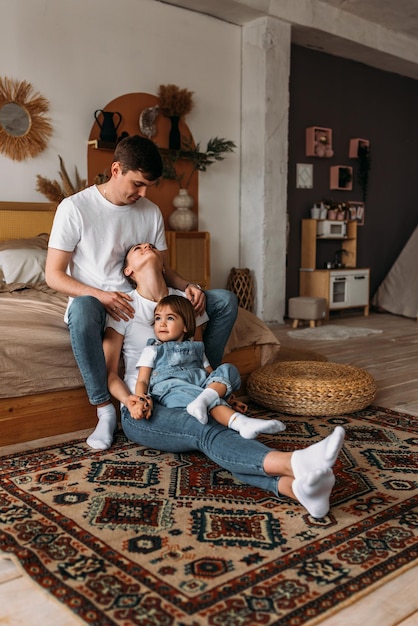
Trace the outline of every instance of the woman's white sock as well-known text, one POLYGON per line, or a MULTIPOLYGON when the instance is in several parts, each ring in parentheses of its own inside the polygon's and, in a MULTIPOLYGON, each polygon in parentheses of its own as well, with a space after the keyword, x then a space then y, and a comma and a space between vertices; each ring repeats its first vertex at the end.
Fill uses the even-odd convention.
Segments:
POLYGON ((301 478, 295 479, 292 484, 293 493, 301 504, 305 507, 311 516, 315 518, 322 518, 328 513, 330 504, 329 502, 331 493, 335 483, 335 477, 331 469, 321 468, 312 471, 301 478))
POLYGON ((112 403, 98 408, 97 409, 98 423, 93 433, 86 440, 88 445, 95 450, 105 450, 111 447, 113 440, 113 436, 116 429, 117 423, 116 410, 112 403))
POLYGON ((208 422, 208 406, 214 401, 219 398, 219 394, 212 388, 208 387, 194 400, 187 405, 186 409, 188 413, 196 418, 200 423, 205 424, 208 422))
POLYGON ((283 432, 286 427, 284 423, 278 420, 267 420, 256 418, 246 416, 236 411, 230 418, 228 424, 228 428, 235 430, 244 438, 249 439, 254 439, 260 434, 274 433, 283 432))
POLYGON ((305 475, 319 468, 323 468, 328 469, 333 467, 344 442, 345 432, 343 427, 337 426, 331 434, 323 440, 312 445, 304 449, 294 451, 291 457, 291 464, 294 475, 296 479, 301 478, 305 475))

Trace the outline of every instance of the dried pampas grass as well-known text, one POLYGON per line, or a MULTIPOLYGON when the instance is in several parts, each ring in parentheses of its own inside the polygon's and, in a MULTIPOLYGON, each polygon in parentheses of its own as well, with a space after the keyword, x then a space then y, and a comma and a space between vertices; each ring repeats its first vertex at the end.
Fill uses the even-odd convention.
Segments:
POLYGON ((186 89, 181 89, 177 86, 173 84, 166 85, 159 85, 158 96, 160 103, 160 108, 163 114, 168 117, 176 116, 181 117, 187 115, 193 109, 193 99, 192 101, 193 92, 186 89))
POLYGON ((13 160, 21 161, 27 158, 35 156, 46 148, 49 139, 52 134, 52 127, 50 121, 46 115, 49 110, 49 102, 42 96, 34 91, 30 83, 23 81, 19 82, 9 78, 0 78, 0 109, 7 104, 16 104, 23 108, 29 118, 29 124, 26 133, 22 135, 14 135, 7 132, 0 123, 0 151, 13 160))
POLYGON ((81 179, 78 172, 77 167, 75 167, 75 184, 72 183, 67 171, 63 160, 61 156, 59 156, 60 166, 59 174, 61 179, 61 183, 56 180, 51 180, 37 174, 37 183, 36 190, 43 194, 49 201, 54 203, 57 205, 66 197, 70 196, 86 187, 87 183, 86 179, 81 179))

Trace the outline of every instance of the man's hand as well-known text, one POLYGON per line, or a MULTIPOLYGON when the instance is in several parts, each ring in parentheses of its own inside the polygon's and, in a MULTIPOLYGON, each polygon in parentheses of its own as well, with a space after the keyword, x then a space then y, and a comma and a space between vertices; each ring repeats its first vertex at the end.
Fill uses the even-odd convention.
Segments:
POLYGON ((196 316, 201 315, 205 312, 206 304, 206 300, 205 293, 194 284, 191 283, 186 287, 185 292, 187 297, 191 302, 193 306, 196 316))
POLYGON ((118 321, 122 320, 126 321, 130 318, 134 317, 135 310, 130 303, 132 299, 128 294, 121 292, 103 291, 99 299, 112 318, 118 321))

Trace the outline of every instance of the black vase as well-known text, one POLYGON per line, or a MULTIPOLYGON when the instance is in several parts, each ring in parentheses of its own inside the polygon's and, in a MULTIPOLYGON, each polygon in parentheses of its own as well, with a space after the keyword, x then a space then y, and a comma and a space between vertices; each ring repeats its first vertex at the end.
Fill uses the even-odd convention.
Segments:
POLYGON ((99 139, 104 142, 112 143, 116 143, 117 139, 117 130, 122 120, 122 115, 118 112, 112 112, 100 110, 95 110, 94 116, 100 128, 100 132, 99 139), (100 122, 98 115, 101 114, 103 118, 102 122, 100 122), (117 123, 115 124, 114 120, 114 116, 118 117, 117 123))
POLYGON ((169 149, 175 150, 179 150, 181 145, 181 139, 179 127, 179 116, 170 116, 171 126, 169 136, 169 149))

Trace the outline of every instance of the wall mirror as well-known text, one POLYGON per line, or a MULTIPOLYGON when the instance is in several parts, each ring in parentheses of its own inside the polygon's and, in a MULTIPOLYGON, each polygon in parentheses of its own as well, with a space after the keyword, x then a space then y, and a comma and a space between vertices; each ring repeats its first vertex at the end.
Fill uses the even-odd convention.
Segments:
POLYGON ((0 151, 8 157, 20 161, 35 156, 46 148, 49 139, 52 134, 52 127, 48 117, 49 105, 48 101, 38 93, 35 93, 31 84, 25 81, 15 81, 11 79, 0 77, 0 151))

